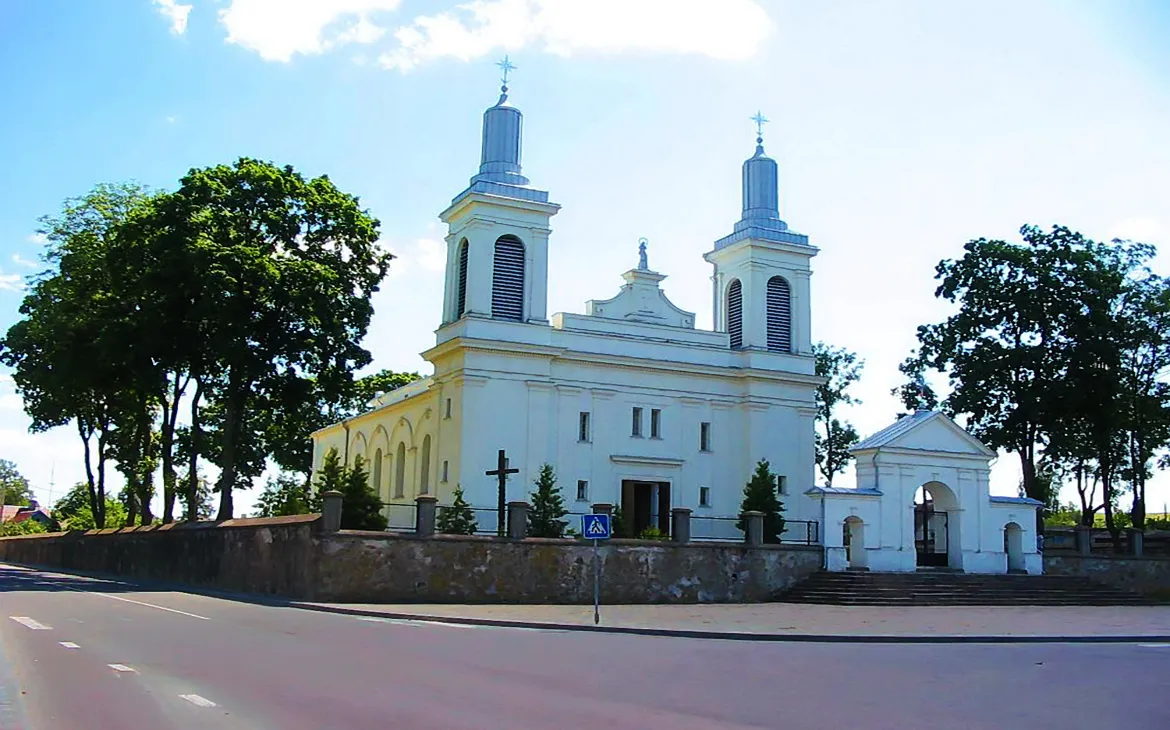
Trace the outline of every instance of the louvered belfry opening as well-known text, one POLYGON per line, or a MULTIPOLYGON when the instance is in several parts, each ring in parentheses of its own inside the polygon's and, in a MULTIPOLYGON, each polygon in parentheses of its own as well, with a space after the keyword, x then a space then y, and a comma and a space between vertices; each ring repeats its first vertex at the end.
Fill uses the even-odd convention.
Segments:
POLYGON ((734 279, 727 290, 727 328, 730 338, 730 348, 739 350, 742 346, 742 285, 739 279, 734 279))
POLYGON ((788 353, 792 352, 791 341, 791 293, 789 284, 782 276, 775 276, 768 280, 767 291, 767 346, 770 351, 784 352, 788 353))
POLYGON ((524 275, 524 244, 512 234, 499 237, 495 244, 493 279, 492 310, 493 318, 521 321, 523 317, 524 275))
POLYGON ((468 243, 465 238, 460 244, 458 254, 458 274, 457 297, 457 305, 455 315, 455 319, 461 318, 464 314, 466 310, 466 296, 468 261, 468 243))

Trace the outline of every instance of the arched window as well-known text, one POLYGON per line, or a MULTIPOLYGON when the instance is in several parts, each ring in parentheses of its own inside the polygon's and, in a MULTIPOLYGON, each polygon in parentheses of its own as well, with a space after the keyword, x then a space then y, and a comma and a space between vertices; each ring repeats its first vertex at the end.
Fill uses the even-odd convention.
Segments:
POLYGON ((519 239, 511 235, 500 236, 495 244, 493 278, 492 313, 493 318, 521 321, 523 316, 524 281, 525 283, 524 245, 519 239))
POLYGON ((375 452, 371 469, 371 477, 373 490, 381 497, 382 493, 382 470, 383 452, 379 447, 375 452))
POLYGON ((458 269, 456 310, 454 319, 458 319, 462 317, 466 309, 466 295, 468 260, 468 242, 464 238, 459 245, 458 256, 458 269))
POLYGON ((767 289, 767 345, 769 350, 780 352, 792 352, 791 324, 791 293, 789 284, 783 277, 775 276, 768 280, 767 289))
POLYGON ((429 494, 429 477, 431 454, 431 437, 428 435, 424 437, 421 454, 420 484, 419 489, 420 494, 429 494))
POLYGON ((395 463, 395 487, 394 494, 395 498, 403 498, 405 490, 405 462, 406 450, 404 442, 400 442, 396 450, 395 463))
POLYGON ((735 349, 742 348, 742 286, 740 280, 733 279, 727 290, 727 330, 730 336, 730 348, 735 349))

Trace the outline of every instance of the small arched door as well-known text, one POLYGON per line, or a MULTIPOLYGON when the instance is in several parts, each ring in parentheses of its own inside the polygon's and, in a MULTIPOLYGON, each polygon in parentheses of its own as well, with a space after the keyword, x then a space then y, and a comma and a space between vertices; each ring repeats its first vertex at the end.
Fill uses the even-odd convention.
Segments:
POLYGON ((848 517, 843 524, 844 532, 843 536, 849 569, 862 569, 868 567, 864 543, 864 522, 858 517, 848 517))
POLYGON ((1007 556, 1007 564, 1008 572, 1026 572, 1023 553, 1023 531, 1020 525, 1013 522, 1007 524, 1004 529, 1004 549, 1007 556))

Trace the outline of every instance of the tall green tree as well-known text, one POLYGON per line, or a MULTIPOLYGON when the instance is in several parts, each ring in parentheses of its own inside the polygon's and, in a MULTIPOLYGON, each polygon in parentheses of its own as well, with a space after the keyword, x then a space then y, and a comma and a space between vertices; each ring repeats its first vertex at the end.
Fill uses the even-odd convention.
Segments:
POLYGON ((553 467, 545 462, 541 467, 538 477, 533 483, 536 488, 531 497, 531 505, 528 515, 528 535, 535 537, 563 538, 566 525, 564 520, 567 510, 553 467))
MULTIPOLYGON (((778 543, 785 528, 783 514, 785 507, 779 498, 778 481, 777 476, 773 473, 767 460, 760 460, 750 481, 745 485, 740 512, 756 511, 764 513, 763 528, 763 539, 765 543, 778 543)), ((736 526, 747 535, 747 521, 741 517, 736 526)))
POLYGON ((818 342, 813 345, 816 375, 824 380, 816 389, 816 420, 818 427, 815 438, 815 463, 830 486, 835 475, 843 472, 853 457, 850 450, 860 439, 853 425, 837 417, 842 406, 860 403, 848 393, 848 388, 859 380, 864 363, 855 353, 818 342))
POLYGON ((383 507, 380 498, 369 484, 369 473, 365 467, 365 460, 359 455, 355 457, 353 466, 347 469, 342 489, 343 497, 343 505, 341 525, 342 529, 365 530, 386 530, 388 523, 386 515, 382 513, 383 507))
POLYGON ((15 464, 11 461, 0 459, 0 505, 16 505, 25 506, 29 505, 33 497, 32 491, 28 481, 18 470, 15 464))
POLYGON ((370 298, 385 276, 391 256, 378 248, 378 222, 359 207, 357 199, 338 190, 326 176, 307 180, 291 168, 245 158, 233 164, 193 170, 180 181, 179 190, 156 203, 150 227, 158 235, 142 236, 181 253, 181 262, 210 295, 202 297, 197 311, 199 346, 214 359, 205 365, 211 377, 200 377, 203 395, 223 410, 217 430, 220 501, 218 519, 229 519, 233 512, 233 490, 240 487, 241 448, 262 438, 268 424, 248 416, 260 407, 285 403, 287 389, 304 390, 299 380, 312 379, 329 400, 343 392, 354 371, 370 363, 370 354, 358 344, 367 330, 372 312, 370 298))
POLYGON ((0 345, 0 361, 12 368, 15 382, 36 433, 73 422, 82 441, 91 509, 99 526, 105 525, 105 480, 110 438, 122 393, 138 386, 137 351, 127 345, 134 342, 132 309, 118 287, 122 275, 111 252, 118 244, 118 228, 149 200, 148 191, 136 184, 98 185, 86 195, 66 201, 60 214, 42 218, 40 231, 49 242, 45 258, 51 268, 34 281, 20 307, 21 319, 10 328, 0 345))

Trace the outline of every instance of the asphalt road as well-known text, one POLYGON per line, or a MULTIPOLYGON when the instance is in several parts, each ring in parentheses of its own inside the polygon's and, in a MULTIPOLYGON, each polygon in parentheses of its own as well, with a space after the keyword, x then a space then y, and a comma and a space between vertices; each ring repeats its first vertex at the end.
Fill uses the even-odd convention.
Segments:
POLYGON ((1055 728, 1170 727, 1170 645, 870 645, 743 642, 392 622, 255 604, 0 566, 0 730, 72 730, 81 728, 346 730, 429 729, 684 730, 746 728, 822 729, 1055 728))

